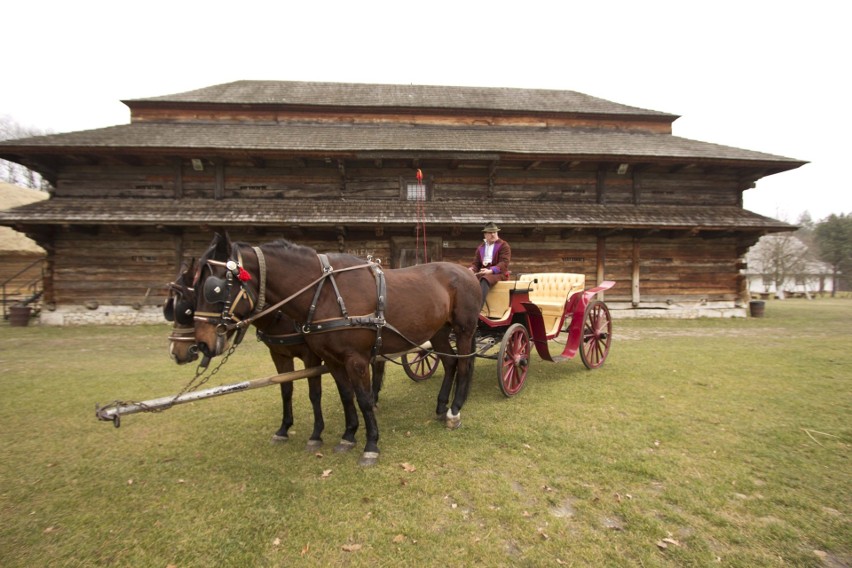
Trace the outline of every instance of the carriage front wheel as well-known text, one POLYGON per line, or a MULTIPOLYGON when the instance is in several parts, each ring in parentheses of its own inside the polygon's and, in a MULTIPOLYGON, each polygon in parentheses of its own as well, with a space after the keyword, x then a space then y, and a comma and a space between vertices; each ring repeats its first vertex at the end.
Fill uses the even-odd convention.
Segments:
POLYGON ((516 323, 510 326, 504 335, 501 342, 498 359, 498 381, 503 394, 508 397, 514 396, 523 388, 529 367, 531 351, 531 344, 528 331, 524 325, 516 323))
POLYGON ((424 349, 419 349, 413 352, 405 353, 402 357, 402 365, 407 376, 413 380, 418 382, 423 381, 431 377, 435 372, 440 362, 439 357, 433 351, 424 349))
POLYGON ((594 300, 588 304, 584 312, 583 335, 580 350, 581 359, 588 369, 600 368, 604 363, 609 351, 612 338, 612 322, 609 310, 605 303, 599 300, 594 300))

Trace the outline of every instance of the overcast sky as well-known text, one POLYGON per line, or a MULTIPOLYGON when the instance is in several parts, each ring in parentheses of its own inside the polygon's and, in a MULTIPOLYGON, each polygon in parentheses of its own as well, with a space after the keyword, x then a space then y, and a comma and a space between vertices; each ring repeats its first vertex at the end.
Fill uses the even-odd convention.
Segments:
POLYGON ((0 77, 0 114, 24 126, 66 132, 129 123, 129 111, 121 100, 170 94, 237 80, 283 80, 532 88, 572 90, 624 104, 680 115, 672 127, 677 136, 769 153, 811 162, 795 171, 768 176, 744 194, 746 209, 794 223, 805 210, 817 221, 832 213, 852 213, 852 199, 844 140, 851 130, 849 76, 852 41, 844 2, 825 0, 606 1, 529 0, 521 1, 326 1, 321 2, 153 0, 133 5, 113 0, 29 0, 6 3, 2 9, 4 53, 0 77))

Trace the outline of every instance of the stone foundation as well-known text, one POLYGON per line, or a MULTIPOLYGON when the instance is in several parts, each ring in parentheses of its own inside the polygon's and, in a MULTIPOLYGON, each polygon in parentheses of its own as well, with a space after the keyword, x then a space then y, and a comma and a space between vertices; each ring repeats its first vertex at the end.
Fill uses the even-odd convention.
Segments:
POLYGON ((92 309, 82 306, 62 306, 52 310, 43 308, 36 321, 38 325, 55 326, 107 325, 160 324, 165 323, 162 310, 159 306, 146 306, 138 310, 128 306, 102 306, 92 309))

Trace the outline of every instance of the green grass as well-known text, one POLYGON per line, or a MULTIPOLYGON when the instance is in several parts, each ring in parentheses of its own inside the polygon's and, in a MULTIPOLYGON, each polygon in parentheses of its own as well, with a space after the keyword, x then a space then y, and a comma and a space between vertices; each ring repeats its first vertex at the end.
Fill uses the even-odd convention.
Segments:
MULTIPOLYGON (((330 451, 342 429, 342 412, 332 381, 325 382, 326 445, 319 456, 304 450, 312 419, 304 380, 296 384, 296 425, 288 445, 272 445, 268 440, 280 421, 280 401, 276 386, 184 405, 162 413, 126 416, 119 430, 95 420, 94 406, 117 398, 143 400, 178 393, 195 369, 173 365, 166 355, 167 326, 56 328, 0 326, 0 566, 411 566, 843 566, 852 563, 850 442, 852 433, 852 305, 849 300, 768 301, 763 319, 617 320, 611 356, 602 370, 588 372, 578 359, 555 365, 534 358, 525 390, 509 400, 498 389, 495 362, 479 359, 460 430, 450 432, 432 418, 439 378, 416 384, 391 364, 379 411, 381 459, 375 468, 357 466, 363 435, 356 451, 343 455, 330 451)), ((221 384, 275 373, 264 348, 249 337, 210 384, 221 384)))

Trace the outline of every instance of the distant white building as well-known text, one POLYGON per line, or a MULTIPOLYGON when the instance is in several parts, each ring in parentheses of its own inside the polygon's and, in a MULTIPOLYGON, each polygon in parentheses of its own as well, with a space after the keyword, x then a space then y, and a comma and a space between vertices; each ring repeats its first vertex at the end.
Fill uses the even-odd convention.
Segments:
POLYGON ((834 286, 833 272, 831 265, 811 258, 807 246, 791 234, 774 234, 762 237, 746 254, 747 267, 744 272, 748 282, 749 293, 754 297, 775 297, 779 298, 792 297, 810 297, 821 294, 830 294, 834 286))

